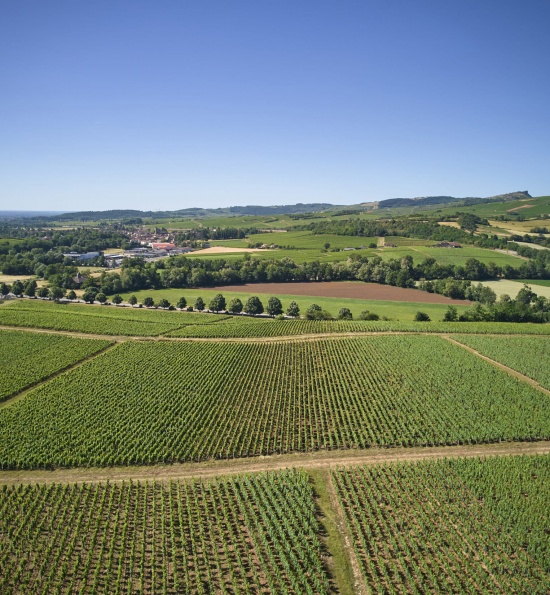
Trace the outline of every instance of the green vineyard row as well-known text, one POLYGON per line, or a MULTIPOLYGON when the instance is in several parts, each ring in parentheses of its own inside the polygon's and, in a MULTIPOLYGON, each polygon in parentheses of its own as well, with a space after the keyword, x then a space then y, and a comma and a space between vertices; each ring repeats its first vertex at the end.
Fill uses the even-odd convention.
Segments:
POLYGON ((384 332, 503 334, 550 335, 550 324, 510 323, 467 323, 384 321, 315 321, 300 319, 281 320, 243 316, 121 307, 74 304, 60 304, 42 301, 24 300, 7 303, 0 307, 0 325, 26 327, 109 335, 132 336, 154 336, 165 334, 172 337, 189 338, 244 338, 290 336, 326 333, 384 332))
POLYGON ((473 348, 482 354, 511 368, 533 379, 545 388, 550 389, 550 338, 544 337, 509 337, 505 338, 491 337, 482 337, 458 335, 452 337, 464 344, 473 348))
POLYGON ((547 594, 550 590, 550 538, 548 534, 548 511, 550 507, 550 456, 461 459, 413 464, 407 463, 343 469, 332 472, 364 580, 370 593, 398 593, 409 594, 438 593, 502 593, 547 594))
POLYGON ((199 325, 223 321, 224 317, 213 314, 203 314, 130 308, 118 308, 114 306, 99 306, 72 304, 58 304, 49 302, 25 300, 2 305, 0 309, 0 325, 40 328, 46 329, 108 335, 135 336, 155 336, 188 325, 199 325))
POLYGON ((324 594, 332 590, 323 561, 323 549, 312 490, 304 472, 285 471, 199 483, 139 483, 30 486, 22 485, 0 489, 0 593, 119 594, 239 593, 324 594))
POLYGON ((0 412, 0 468, 26 468, 147 464, 311 451, 321 449, 457 444, 509 440, 533 440, 550 438, 550 400, 545 394, 442 338, 426 335, 328 338, 322 341, 258 343, 127 342, 32 390, 25 398, 0 412))
POLYGON ((81 339, 57 335, 16 331, 1 331, 0 352, 0 402, 51 375, 107 347, 111 343, 105 340, 81 339))

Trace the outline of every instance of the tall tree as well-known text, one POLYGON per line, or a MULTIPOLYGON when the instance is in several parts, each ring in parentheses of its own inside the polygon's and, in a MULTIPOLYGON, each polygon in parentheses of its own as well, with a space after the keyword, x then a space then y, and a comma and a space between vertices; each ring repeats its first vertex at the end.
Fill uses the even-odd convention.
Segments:
POLYGON ((262 303, 258 296, 252 296, 248 298, 248 299, 244 307, 245 312, 254 316, 260 314, 264 312, 264 308, 262 303))
POLYGON ((298 317, 300 313, 300 309, 298 305, 295 301, 291 301, 286 311, 286 315, 293 317, 298 317))
POLYGON ((199 296, 196 300, 194 306, 194 308, 200 312, 202 312, 205 308, 205 304, 203 299, 199 296))
POLYGON ((222 294, 218 294, 214 296, 210 302, 209 306, 209 310, 216 312, 219 312, 225 310, 226 306, 226 301, 223 295, 222 294))
POLYGON ((279 298, 275 297, 270 297, 268 301, 267 308, 267 313, 271 316, 276 316, 282 314, 283 312, 282 304, 279 298))
POLYGON ((241 313, 243 309, 243 305, 240 299, 238 298, 233 298, 229 303, 228 310, 229 312, 234 313, 241 313))

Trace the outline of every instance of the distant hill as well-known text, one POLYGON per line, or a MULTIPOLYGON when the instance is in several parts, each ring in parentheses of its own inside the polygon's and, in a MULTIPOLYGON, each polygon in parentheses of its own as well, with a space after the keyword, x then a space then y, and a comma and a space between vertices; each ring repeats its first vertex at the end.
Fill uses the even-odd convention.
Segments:
POLYGON ((59 215, 64 214, 64 211, 29 211, 7 210, 0 210, 0 219, 14 219, 27 218, 46 217, 50 217, 59 215))
POLYGON ((298 203, 293 205, 285 205, 263 206, 259 205, 237 206, 213 209, 191 208, 169 211, 110 210, 104 211, 84 211, 67 213, 47 218, 58 221, 69 221, 73 220, 86 221, 112 220, 146 218, 161 219, 175 217, 199 217, 229 215, 275 215, 325 211, 336 207, 328 203, 298 203))
POLYGON ((512 201, 519 200, 531 197, 528 191, 520 191, 485 198, 475 197, 466 197, 460 198, 448 196, 438 196, 411 198, 396 198, 384 200, 378 203, 378 208, 414 207, 440 204, 459 203, 466 205, 480 204, 484 202, 488 202, 492 201, 499 202, 512 201))

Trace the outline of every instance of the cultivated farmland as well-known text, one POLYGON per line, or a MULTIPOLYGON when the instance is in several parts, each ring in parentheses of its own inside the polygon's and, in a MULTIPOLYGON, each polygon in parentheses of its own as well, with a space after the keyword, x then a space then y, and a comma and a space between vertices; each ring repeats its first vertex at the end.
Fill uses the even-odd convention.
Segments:
POLYGON ((110 341, 87 339, 81 339, 63 336, 17 331, 2 331, 0 345, 0 402, 53 374, 103 349, 109 345, 110 341))
POLYGON ((544 337, 478 337, 466 335, 456 335, 454 339, 474 349, 480 353, 513 369, 537 381, 542 386, 550 390, 550 338, 544 337))
POLYGON ((193 338, 249 338, 276 337, 338 333, 380 332, 419 333, 458 333, 491 334, 531 334, 550 335, 550 325, 546 324, 513 323, 425 322, 391 321, 334 321, 278 320, 264 318, 234 317, 221 321, 214 325, 186 326, 167 333, 168 337, 193 338))
POLYGON ((125 465, 224 458, 325 449, 388 446, 436 445, 514 440, 547 439, 550 435, 550 398, 461 348, 438 337, 401 335, 312 341, 251 343, 127 342, 30 392, 25 399, 0 412, 0 465, 4 468, 39 468, 53 466, 125 465))
POLYGON ((550 456, 527 458, 472 459, 340 469, 332 474, 351 535, 363 578, 370 593, 511 593, 544 594, 550 591, 549 567, 550 550, 547 532, 547 513, 550 508, 550 456))
POLYGON ((128 308, 105 307, 76 304, 58 304, 50 302, 24 300, 2 305, 0 309, 0 325, 20 327, 29 327, 107 335, 138 336, 154 336, 191 324, 206 324, 220 321, 222 317, 213 315, 128 308))
POLYGON ((285 593, 324 594, 331 590, 323 559, 314 499, 307 475, 302 472, 284 471, 274 474, 261 474, 207 482, 184 482, 24 486, 0 489, 0 534, 5 540, 0 551, 0 593, 164 593, 285 593))

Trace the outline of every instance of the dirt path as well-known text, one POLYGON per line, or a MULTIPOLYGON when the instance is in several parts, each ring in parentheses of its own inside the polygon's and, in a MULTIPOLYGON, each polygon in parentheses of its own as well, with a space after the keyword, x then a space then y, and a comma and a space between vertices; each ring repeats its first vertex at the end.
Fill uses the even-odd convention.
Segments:
POLYGON ((544 454, 550 453, 550 441, 539 441, 535 442, 505 442, 490 444, 464 445, 436 447, 393 448, 389 449, 375 448, 360 450, 345 450, 323 451, 227 460, 215 460, 198 463, 189 463, 166 465, 101 468, 88 468, 22 471, 0 471, 0 484, 35 483, 60 483, 141 480, 161 480, 202 478, 206 478, 256 472, 281 470, 286 468, 327 469, 337 466, 345 466, 362 464, 370 465, 398 461, 416 461, 430 459, 503 455, 544 454))
POLYGON ((55 334, 87 339, 93 339, 108 340, 118 342, 126 341, 130 339, 143 339, 148 337, 142 337, 120 336, 86 333, 75 331, 67 331, 41 328, 4 325, 0 325, 0 330, 20 331, 38 333, 55 334))
POLYGON ((26 397, 29 392, 38 386, 43 384, 63 374, 70 372, 79 367, 112 349, 118 344, 113 341, 111 344, 87 356, 82 359, 59 370, 33 383, 25 388, 20 392, 9 397, 0 403, 0 410, 10 406, 26 397))
POLYGON ((368 591, 361 570, 360 564, 353 546, 353 539, 346 522, 344 512, 338 498, 337 491, 330 473, 327 473, 326 484, 326 488, 331 508, 334 512, 336 526, 341 540, 343 544, 344 552, 349 562, 353 576, 353 587, 355 595, 365 595, 368 591))
MULTIPOLYGON (((115 342, 136 341, 173 341, 230 343, 235 342, 243 342, 247 343, 303 341, 331 338, 336 338, 395 335, 420 335, 439 336, 454 342, 449 336, 449 332, 411 331, 404 331, 394 330, 382 331, 332 332, 260 337, 168 337, 163 335, 151 336, 121 336, 94 334, 75 331, 67 331, 48 329, 41 329, 33 327, 23 327, 4 325, 0 325, 0 330, 6 330, 65 335, 78 338, 107 340, 115 342)), ((492 337, 529 337, 533 334, 525 333, 510 334, 494 333, 483 333, 483 336, 492 337)), ((458 329, 452 333, 461 334, 478 334, 458 329)))
POLYGON ((480 358, 503 370, 512 376, 522 381, 527 383, 550 396, 550 391, 531 378, 503 364, 484 355, 475 349, 460 342, 448 336, 443 335, 442 338, 470 352, 480 358))

